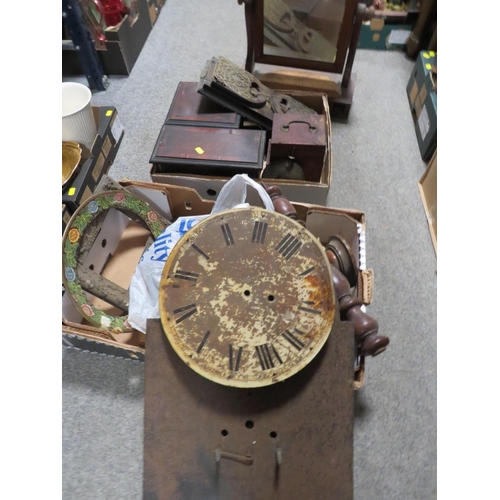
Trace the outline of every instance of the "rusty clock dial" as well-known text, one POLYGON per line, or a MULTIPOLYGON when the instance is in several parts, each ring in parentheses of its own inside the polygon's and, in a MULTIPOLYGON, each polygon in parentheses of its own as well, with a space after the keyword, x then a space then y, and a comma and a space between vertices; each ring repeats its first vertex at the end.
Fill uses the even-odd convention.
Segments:
POLYGON ((160 315, 164 331, 173 348, 185 363, 202 376, 222 385, 247 388, 265 386, 284 380, 301 370, 316 356, 328 338, 335 317, 335 298, 330 267, 325 252, 319 241, 306 229, 295 221, 283 215, 255 207, 232 210, 209 216, 196 224, 174 247, 164 267, 159 290, 160 315))

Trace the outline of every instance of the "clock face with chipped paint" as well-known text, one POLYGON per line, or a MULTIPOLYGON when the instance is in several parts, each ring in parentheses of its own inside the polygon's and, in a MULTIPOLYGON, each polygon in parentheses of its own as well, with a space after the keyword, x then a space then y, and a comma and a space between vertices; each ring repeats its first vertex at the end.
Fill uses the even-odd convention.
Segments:
POLYGON ((164 331, 173 348, 185 363, 202 376, 222 385, 246 388, 266 386, 286 379, 304 368, 318 353, 328 338, 335 317, 335 298, 330 267, 322 245, 309 231, 295 221, 283 215, 255 207, 232 210, 212 215, 197 223, 173 248, 164 267, 159 290, 160 315, 164 331))

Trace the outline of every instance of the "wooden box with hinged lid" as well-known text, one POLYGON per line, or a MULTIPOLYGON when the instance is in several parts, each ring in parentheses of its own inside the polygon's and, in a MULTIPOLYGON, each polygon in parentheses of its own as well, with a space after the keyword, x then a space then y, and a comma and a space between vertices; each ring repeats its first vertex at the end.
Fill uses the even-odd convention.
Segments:
POLYGON ((163 173, 169 172, 189 174, 227 176, 246 173, 251 177, 258 177, 263 167, 266 143, 266 132, 262 130, 242 129, 233 129, 214 127, 185 126, 166 123, 162 128, 153 151, 150 162, 157 171, 163 173))
POLYGON ((263 177, 268 178, 287 178, 291 175, 300 175, 297 179, 316 182, 320 181, 322 170, 326 160, 328 142, 325 115, 286 114, 288 115, 276 115, 273 124, 272 132, 267 157, 267 165, 263 177))

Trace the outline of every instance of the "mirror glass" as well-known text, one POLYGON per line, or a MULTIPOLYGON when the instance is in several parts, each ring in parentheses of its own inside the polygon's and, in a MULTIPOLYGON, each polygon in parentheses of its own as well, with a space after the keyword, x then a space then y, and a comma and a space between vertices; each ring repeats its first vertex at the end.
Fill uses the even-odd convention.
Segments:
POLYGON ((337 49, 336 49, 344 13, 346 0, 264 0, 264 44, 263 51, 265 55, 312 60, 330 63, 335 62, 337 49))

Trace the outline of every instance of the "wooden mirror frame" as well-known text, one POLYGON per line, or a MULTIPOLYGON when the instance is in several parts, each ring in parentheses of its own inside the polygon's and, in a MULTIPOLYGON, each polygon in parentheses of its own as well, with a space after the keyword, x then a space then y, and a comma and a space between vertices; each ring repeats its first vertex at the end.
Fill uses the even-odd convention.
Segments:
POLYGON ((245 17, 247 36, 247 52, 245 70, 252 73, 254 69, 255 63, 293 67, 308 70, 320 71, 338 74, 343 74, 341 86, 346 89, 349 84, 353 62, 358 42, 362 21, 370 18, 372 13, 365 4, 360 3, 356 0, 346 0, 344 15, 337 44, 337 52, 335 62, 333 63, 288 57, 264 54, 264 0, 238 0, 239 5, 245 5, 245 17))

